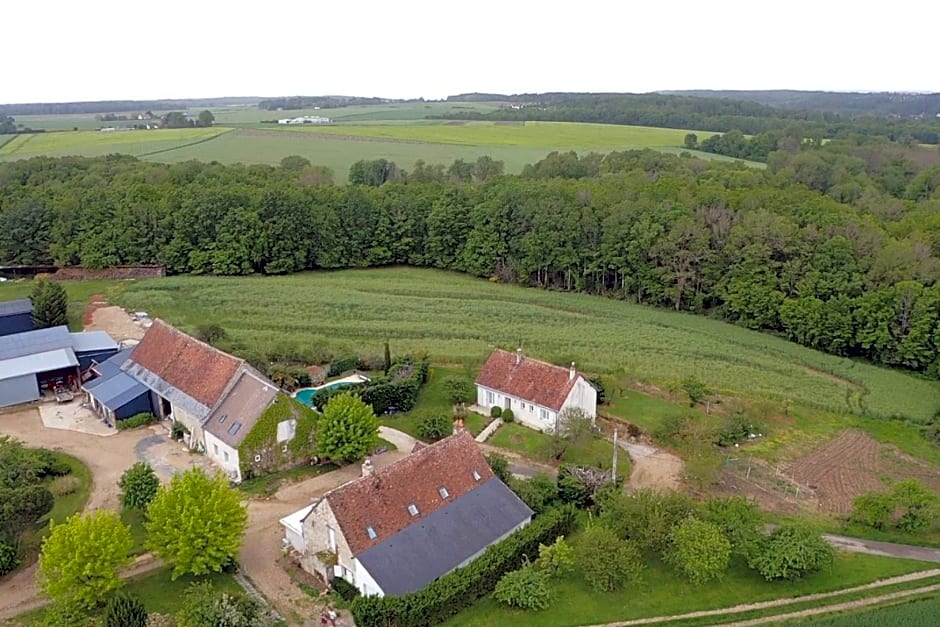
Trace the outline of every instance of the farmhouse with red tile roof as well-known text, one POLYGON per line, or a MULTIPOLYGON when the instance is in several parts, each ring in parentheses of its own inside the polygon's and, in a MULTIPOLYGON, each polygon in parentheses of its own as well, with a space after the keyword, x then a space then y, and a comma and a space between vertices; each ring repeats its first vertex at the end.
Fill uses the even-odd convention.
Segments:
MULTIPOLYGON (((276 402, 291 402, 274 384, 244 361, 196 339, 159 320, 155 320, 143 338, 120 367, 122 372, 147 388, 151 397, 151 405, 158 418, 177 421, 188 429, 187 444, 193 449, 204 452, 235 481, 241 481, 242 467, 253 462, 239 459, 238 449, 266 409, 276 402)), ((291 424, 278 425, 277 446, 292 438, 291 424)), ((263 460, 253 459, 255 465, 263 460)))
POLYGON ((592 418, 596 416, 597 392, 584 376, 576 370, 574 362, 569 368, 557 366, 525 356, 520 348, 514 353, 497 349, 491 355, 483 366, 476 381, 478 406, 488 411, 495 406, 505 409, 511 409, 515 420, 529 427, 543 431, 552 431, 556 429, 559 412, 567 408, 578 408, 592 418))
POLYGON ((476 443, 467 431, 460 432, 419 450, 375 473, 368 459, 364 464, 362 476, 327 493, 309 506, 281 520, 287 540, 300 556, 303 568, 326 579, 341 577, 356 586, 363 595, 399 595, 421 589, 443 575, 472 561, 489 546, 503 539, 529 522, 533 513, 507 486, 494 476, 476 443))

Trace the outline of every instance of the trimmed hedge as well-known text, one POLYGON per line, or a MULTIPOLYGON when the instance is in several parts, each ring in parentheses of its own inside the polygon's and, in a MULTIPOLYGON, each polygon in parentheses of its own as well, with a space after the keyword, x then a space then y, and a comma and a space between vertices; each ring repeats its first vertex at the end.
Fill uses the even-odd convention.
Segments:
POLYGON ((343 393, 350 392, 359 396, 363 402, 371 406, 377 415, 381 415, 391 408, 398 412, 407 412, 414 408, 421 385, 427 381, 429 366, 428 360, 413 361, 410 356, 394 364, 385 377, 378 377, 363 383, 323 390, 314 395, 313 401, 317 408, 321 412, 333 397, 343 393))
POLYGON ((359 364, 359 358, 355 355, 335 358, 332 363, 330 363, 327 375, 329 377, 338 376, 348 371, 355 370, 359 364))
POLYGON ((493 418, 501 418, 503 411, 501 407, 495 405, 490 408, 490 416, 493 418))
POLYGON ((572 506, 563 506, 546 511, 526 527, 486 550, 480 557, 465 567, 447 574, 419 591, 398 597, 358 597, 353 602, 351 608, 356 624, 360 627, 428 627, 442 623, 493 591, 504 574, 522 567, 526 559, 534 560, 538 556, 540 544, 551 544, 559 536, 567 535, 575 527, 576 511, 572 506))
POLYGON ((514 415, 513 410, 507 408, 502 411, 501 417, 505 423, 512 423, 514 420, 514 415))
POLYGON ((116 421, 116 428, 119 430, 124 430, 131 429, 147 425, 152 423, 157 419, 152 413, 144 412, 145 413, 140 413, 125 419, 116 421))

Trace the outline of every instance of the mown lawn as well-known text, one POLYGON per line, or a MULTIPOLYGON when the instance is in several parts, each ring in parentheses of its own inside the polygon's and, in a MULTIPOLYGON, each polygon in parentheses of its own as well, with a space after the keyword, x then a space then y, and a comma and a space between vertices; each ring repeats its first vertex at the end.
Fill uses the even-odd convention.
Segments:
POLYGON ((120 515, 122 522, 130 527, 133 542, 133 546, 131 550, 131 555, 138 555, 147 551, 145 546, 147 535, 144 525, 146 521, 146 515, 142 510, 134 509, 124 509, 120 515))
MULTIPOLYGON (((550 446, 552 437, 516 423, 502 425, 487 442, 490 445, 515 451, 531 459, 547 463, 555 463, 550 446)), ((612 467, 613 443, 605 439, 596 436, 580 446, 568 446, 559 462, 608 469, 612 467)), ((626 451, 621 451, 618 457, 618 476, 629 477, 630 471, 630 461, 626 451)))
POLYGON ((539 612, 526 612, 509 609, 489 596, 444 624, 456 627, 480 627, 494 625, 524 625, 528 627, 559 627, 600 623, 654 616, 680 614, 689 612, 847 588, 885 578, 931 568, 934 564, 859 554, 840 554, 831 571, 813 574, 801 581, 789 583, 767 582, 741 564, 734 564, 721 583, 695 586, 678 577, 658 560, 650 562, 640 583, 611 594, 595 593, 576 573, 554 581, 551 585, 554 602, 549 609, 539 612))

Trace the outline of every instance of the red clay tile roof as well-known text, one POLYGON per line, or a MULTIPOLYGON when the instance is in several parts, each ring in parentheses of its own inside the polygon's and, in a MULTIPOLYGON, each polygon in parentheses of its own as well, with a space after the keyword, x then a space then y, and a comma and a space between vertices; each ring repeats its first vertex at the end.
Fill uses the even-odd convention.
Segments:
POLYGON ((131 355, 131 359, 195 400, 210 408, 216 405, 243 362, 239 359, 225 353, 187 335, 160 320, 155 320, 131 355))
POLYGON ((571 379, 569 369, 533 359, 524 355, 517 365, 517 354, 497 349, 491 355, 483 366, 477 379, 476 384, 552 409, 559 411, 578 378, 579 372, 571 379))
POLYGON ((493 474, 477 444, 467 431, 462 432, 420 449, 370 476, 362 477, 333 490, 325 496, 329 503, 353 555, 357 555, 426 517, 433 512, 470 492, 491 478, 493 474), (413 503, 420 513, 413 517, 407 509, 413 503), (377 535, 371 540, 366 529, 371 526, 377 535), (439 491, 443 486, 449 496, 443 499, 439 491), (474 478, 474 471, 478 474, 479 479, 474 478))

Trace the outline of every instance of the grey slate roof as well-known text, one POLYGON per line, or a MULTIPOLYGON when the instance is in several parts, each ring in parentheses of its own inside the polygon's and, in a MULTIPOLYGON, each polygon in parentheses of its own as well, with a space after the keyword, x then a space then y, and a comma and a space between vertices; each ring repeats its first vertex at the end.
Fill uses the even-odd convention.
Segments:
POLYGON ((0 380, 12 378, 30 374, 35 374, 78 366, 78 362, 73 351, 67 348, 63 348, 15 357, 0 362, 0 380))
POLYGON ((21 300, 6 301, 0 302, 0 317, 15 315, 32 312, 32 302, 28 299, 19 299, 21 300))
POLYGON ((533 512, 501 481, 494 477, 463 497, 423 518, 385 541, 368 549, 356 556, 386 595, 396 596, 418 590, 457 567, 530 518, 533 512))
POLYGON ((73 340, 66 326, 58 326, 13 334, 0 337, 0 360, 8 359, 65 348, 71 349, 73 345, 73 340))

